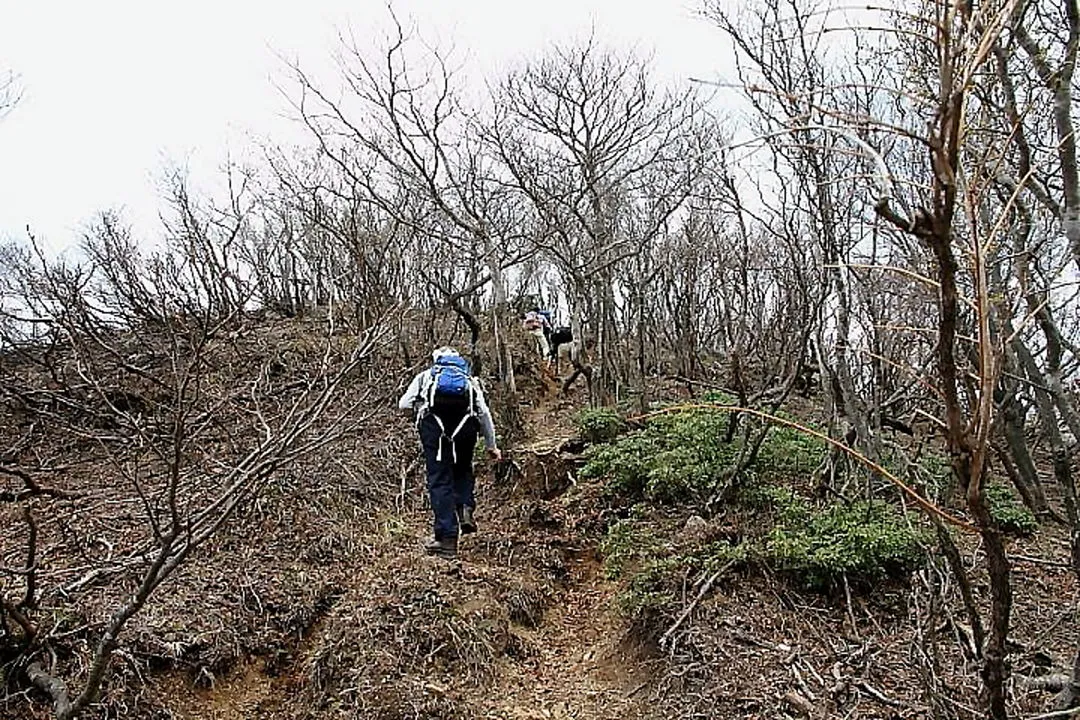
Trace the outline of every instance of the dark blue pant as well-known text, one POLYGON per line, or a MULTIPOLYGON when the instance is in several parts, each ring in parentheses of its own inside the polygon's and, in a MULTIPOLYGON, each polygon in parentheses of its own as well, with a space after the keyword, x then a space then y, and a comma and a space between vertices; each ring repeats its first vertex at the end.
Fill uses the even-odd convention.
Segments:
MULTIPOLYGON (((478 434, 477 421, 471 418, 455 437, 452 448, 449 439, 444 436, 435 418, 429 414, 422 419, 418 428, 426 462, 428 491, 434 515, 434 534, 436 539, 456 539, 458 535, 457 509, 463 506, 475 507, 474 489, 475 479, 472 466, 473 456, 478 434), (442 447, 442 460, 437 459, 440 443, 442 447)), ((447 436, 452 433, 461 418, 444 420, 447 436)))

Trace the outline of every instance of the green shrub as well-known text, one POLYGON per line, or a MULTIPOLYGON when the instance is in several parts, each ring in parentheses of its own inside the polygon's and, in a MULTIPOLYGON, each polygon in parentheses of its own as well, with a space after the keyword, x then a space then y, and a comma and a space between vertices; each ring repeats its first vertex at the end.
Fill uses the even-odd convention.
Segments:
POLYGON ((578 413, 577 422, 578 432, 589 443, 609 442, 613 440, 626 429, 625 419, 613 408, 586 408, 578 413))
POLYGON ((923 559, 921 546, 929 541, 929 533, 911 527, 900 513, 886 503, 876 501, 829 505, 824 508, 814 508, 791 494, 777 509, 777 524, 768 535, 765 545, 766 556, 779 570, 790 573, 813 589, 826 589, 835 586, 845 578, 858 582, 869 582, 888 576, 899 576, 913 570, 923 559))
POLYGON ((616 598, 616 608, 623 615, 632 620, 639 620, 672 604, 676 600, 675 586, 672 581, 682 566, 681 558, 677 557, 653 559, 639 570, 616 598))
POLYGON ((604 565, 605 576, 609 579, 618 579, 633 568, 646 564, 664 551, 664 546, 660 539, 654 534, 644 522, 629 520, 620 520, 613 524, 600 544, 599 549, 604 565))
POLYGON ((660 503, 674 504, 692 499, 702 490, 706 489, 718 470, 715 462, 708 458, 703 458, 696 448, 682 445, 659 451, 650 458, 645 476, 644 495, 646 499, 660 503))
POLYGON ((723 441, 727 418, 726 413, 701 409, 660 415, 653 418, 645 429, 626 435, 607 445, 597 447, 588 453, 586 463, 581 472, 582 477, 608 477, 612 492, 630 497, 671 504, 695 500, 708 491, 717 477, 733 460, 737 446, 723 441))
POLYGON ((701 444, 711 449, 717 449, 728 444, 724 442, 727 430, 729 414, 725 411, 702 408, 691 408, 684 410, 660 414, 651 418, 646 431, 664 440, 669 446, 682 444, 697 445, 701 444))
POLYGON ((738 401, 736 397, 726 392, 718 390, 709 390, 702 395, 703 402, 729 406, 734 406, 738 405, 738 401))
POLYGON ((717 540, 695 551, 688 556, 688 566, 703 573, 710 574, 729 564, 736 566, 741 566, 754 559, 756 554, 751 543, 745 542, 734 544, 725 540, 717 540))
MULTIPOLYGON (((666 504, 700 501, 711 493, 726 471, 733 466, 740 451, 741 435, 730 442, 726 442, 730 413, 703 407, 655 415, 644 428, 618 437, 606 444, 594 446, 588 451, 581 476, 585 478, 607 478, 609 483, 608 489, 614 494, 666 504)), ((788 427, 773 427, 769 432, 760 450, 757 463, 749 471, 763 475, 788 477, 807 474, 817 466, 824 451, 824 442, 788 427)), ((581 415, 582 433, 591 432, 595 438, 605 433, 610 436, 623 420, 609 411, 590 411, 581 415)))
POLYGON ((713 481, 734 456, 736 446, 723 442, 724 421, 721 413, 706 410, 656 416, 645 428, 625 435, 608 444, 591 447, 579 475, 584 478, 606 478, 609 482, 609 490, 618 495, 664 503, 677 503, 695 500, 710 489, 713 481))
POLYGON ((826 445, 823 440, 791 427, 785 426, 772 426, 759 451, 757 462, 758 470, 764 474, 788 477, 808 474, 819 466, 826 450, 826 445))
POLYGON ((1016 499, 1011 489, 1003 484, 991 483, 985 487, 985 494, 991 517, 1002 532, 1020 536, 1029 536, 1037 530, 1038 524, 1034 514, 1024 505, 1016 499))
POLYGON ((659 450, 652 439, 640 432, 636 432, 619 439, 616 443, 593 446, 586 453, 586 462, 578 474, 583 478, 608 478, 612 492, 632 497, 642 497, 644 489, 649 460, 659 450))
POLYGON ((750 547, 745 543, 733 545, 725 541, 718 541, 686 554, 672 554, 662 557, 654 557, 641 564, 617 597, 616 606, 619 612, 631 620, 639 620, 651 613, 675 604, 688 577, 700 580, 727 566, 745 564, 752 555, 750 547))
POLYGON ((926 476, 928 480, 940 484, 944 484, 952 473, 949 456, 932 452, 928 452, 917 460, 918 471, 922 474, 926 476))

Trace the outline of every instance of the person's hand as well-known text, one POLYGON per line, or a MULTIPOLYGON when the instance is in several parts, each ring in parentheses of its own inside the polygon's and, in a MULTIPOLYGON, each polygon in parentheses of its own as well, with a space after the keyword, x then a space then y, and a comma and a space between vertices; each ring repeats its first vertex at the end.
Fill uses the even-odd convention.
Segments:
POLYGON ((501 450, 497 447, 487 448, 487 453, 491 458, 497 462, 502 461, 502 454, 501 450))

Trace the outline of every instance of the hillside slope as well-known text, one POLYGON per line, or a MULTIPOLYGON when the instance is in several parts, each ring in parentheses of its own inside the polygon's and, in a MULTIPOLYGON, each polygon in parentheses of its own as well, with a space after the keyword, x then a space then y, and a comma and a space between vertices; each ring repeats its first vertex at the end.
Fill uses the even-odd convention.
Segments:
MULTIPOLYGON (((923 568, 909 583, 886 582, 836 595, 807 592, 758 565, 726 565, 713 571, 678 565, 678 586, 661 601, 631 573, 615 577, 600 549, 610 526, 633 516, 654 530, 659 556, 682 557, 718 541, 730 542, 758 531, 732 507, 708 521, 690 521, 691 506, 633 508, 612 499, 601 480, 580 477, 581 443, 572 420, 585 398, 560 398, 522 363, 524 434, 501 467, 478 464, 479 533, 463 539, 460 562, 450 563, 422 555, 429 522, 419 451, 410 423, 388 407, 360 432, 275 476, 261 497, 162 587, 124 633, 100 701, 86 717, 215 719, 219 718, 540 719, 848 717, 852 718, 977 717, 978 664, 962 652, 966 630, 955 587, 938 567, 923 568)), ((99 560, 119 551, 104 541, 126 522, 104 464, 88 464, 67 475, 89 493, 77 502, 39 504, 69 515, 80 536, 52 538, 42 565, 44 579, 71 589, 42 599, 58 652, 53 665, 78 677, 94 635, 131 582, 119 571, 106 583, 87 576, 78 559, 99 560)), ((1013 691, 1019 713, 1044 709, 1046 693, 1019 678, 1049 673, 1080 641, 1072 616, 1075 579, 1054 557, 1064 540, 1060 528, 1045 526, 1032 538, 1012 541, 1017 570, 1013 691)), ((49 717, 44 698, 20 690, 9 674, 0 715, 19 719, 49 717)), ((979 548, 960 539, 982 596, 979 548)), ((396 390, 389 385, 379 391, 389 400, 396 390)))

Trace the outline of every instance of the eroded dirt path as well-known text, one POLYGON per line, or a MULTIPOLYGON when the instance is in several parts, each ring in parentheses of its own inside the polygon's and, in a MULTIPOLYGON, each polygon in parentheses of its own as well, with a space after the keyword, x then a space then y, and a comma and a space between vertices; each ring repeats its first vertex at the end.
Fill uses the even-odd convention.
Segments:
MULTIPOLYGON (((535 628, 515 627, 511 630, 522 642, 524 658, 501 658, 495 679, 488 687, 477 689, 472 703, 478 718, 497 720, 565 719, 610 720, 642 717, 647 673, 627 639, 624 623, 615 610, 616 585, 604 577, 604 573, 593 547, 576 543, 574 551, 565 551, 568 575, 535 628)), ((551 394, 526 414, 529 441, 521 451, 545 457, 574 433, 567 412, 562 412, 551 394)))
MULTIPOLYGON (((593 543, 560 524, 570 513, 571 496, 559 494, 572 483, 566 476, 570 466, 559 460, 560 448, 574 434, 571 417, 576 407, 549 394, 544 401, 526 410, 527 441, 518 445, 512 457, 521 472, 513 484, 498 485, 487 466, 479 480, 482 495, 478 515, 481 532, 463 541, 460 564, 449 564, 423 555, 422 545, 430 533, 430 512, 417 501, 402 513, 388 512, 387 532, 368 546, 371 573, 402 573, 427 580, 438 595, 451 601, 462 618, 507 616, 503 607, 491 613, 499 587, 543 588, 547 599, 537 616, 503 625, 512 638, 496 652, 479 683, 464 670, 422 680, 416 688, 454 698, 460 717, 478 720, 627 720, 646 716, 647 670, 627 639, 625 624, 614 606, 618 587, 605 577, 593 543), (529 516, 539 506, 546 518, 560 518, 550 526, 535 527, 529 516)), ((160 690, 174 698, 178 717, 202 720, 248 717, 295 716, 289 696, 301 692, 310 679, 310 660, 325 640, 319 623, 296 649, 295 660, 281 676, 267 676, 262 658, 250 658, 201 690, 175 675, 160 682, 160 690)), ((409 488, 415 501, 424 491, 419 471, 409 488)), ((355 586, 345 592, 360 593, 362 571, 355 586)))
POLYGON ((604 579, 596 562, 590 558, 573 558, 571 577, 564 592, 556 597, 536 629, 518 628, 513 629, 524 641, 529 653, 524 659, 502 659, 496 679, 489 688, 479 690, 474 704, 479 718, 504 720, 563 719, 601 720, 642 717, 639 694, 644 686, 644 670, 632 658, 634 653, 628 652, 622 638, 621 622, 613 610, 614 588, 604 579))

